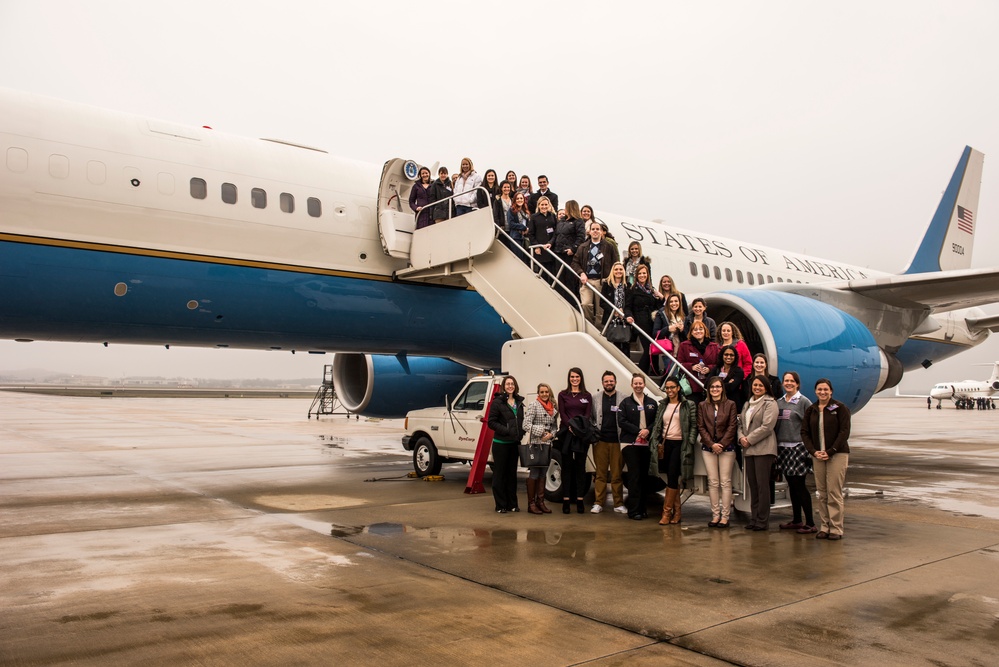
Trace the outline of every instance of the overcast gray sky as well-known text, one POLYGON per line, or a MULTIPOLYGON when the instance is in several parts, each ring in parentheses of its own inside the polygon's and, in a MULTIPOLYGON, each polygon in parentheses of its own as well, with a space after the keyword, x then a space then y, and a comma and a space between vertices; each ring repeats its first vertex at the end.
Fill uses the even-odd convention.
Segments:
MULTIPOLYGON (((999 171, 990 158, 999 155, 999 3, 906 1, 819 3, 783 2, 516 2, 443 5, 407 2, 167 2, 0 0, 0 86, 251 136, 282 138, 376 164, 397 156, 454 166, 466 154, 480 167, 549 175, 554 191, 595 207, 894 272, 906 265, 965 144, 986 153, 974 266, 999 264, 999 171)), ((325 357, 218 350, 149 349, 1 342, 0 369, 53 365, 82 373, 297 377, 320 374, 325 357)), ((983 375, 971 363, 999 359, 999 342, 993 340, 943 367, 944 380, 983 375)), ((932 382, 929 372, 913 388, 932 382)))

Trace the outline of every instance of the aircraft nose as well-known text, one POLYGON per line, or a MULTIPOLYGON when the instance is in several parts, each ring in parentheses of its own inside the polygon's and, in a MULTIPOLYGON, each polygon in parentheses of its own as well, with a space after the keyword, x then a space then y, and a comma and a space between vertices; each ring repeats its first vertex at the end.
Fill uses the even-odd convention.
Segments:
POLYGON ((953 390, 949 388, 945 389, 939 389, 935 388, 930 390, 930 397, 934 399, 950 399, 953 395, 953 390))

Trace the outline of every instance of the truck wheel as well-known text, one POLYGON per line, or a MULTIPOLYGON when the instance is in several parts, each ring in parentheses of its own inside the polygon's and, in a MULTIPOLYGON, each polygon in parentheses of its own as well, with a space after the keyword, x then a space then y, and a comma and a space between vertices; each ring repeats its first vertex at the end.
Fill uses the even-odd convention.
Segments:
POLYGON ((548 467, 546 471, 545 482, 545 498, 550 501, 555 502, 561 502, 563 498, 562 489, 563 485, 561 465, 561 452, 552 447, 551 452, 551 459, 548 467))
POLYGON ((439 475, 443 463, 433 442, 428 437, 420 437, 417 441, 413 451, 413 462, 415 471, 420 478, 429 475, 439 475))
MULTIPOLYGON (((551 454, 551 460, 546 471, 545 482, 545 496, 547 500, 554 502, 562 502, 564 497, 563 492, 562 457, 562 452, 552 447, 551 454)), ((591 473, 585 473, 585 481, 584 485, 588 493, 593 481, 594 475, 591 473)), ((570 493, 569 496, 574 498, 574 494, 570 493)))

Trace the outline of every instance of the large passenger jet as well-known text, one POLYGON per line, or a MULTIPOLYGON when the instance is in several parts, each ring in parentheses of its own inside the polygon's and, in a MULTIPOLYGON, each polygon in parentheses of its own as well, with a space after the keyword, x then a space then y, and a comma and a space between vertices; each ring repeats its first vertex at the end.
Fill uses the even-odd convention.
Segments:
MULTIPOLYGON (((499 368, 503 346, 511 339, 556 333, 563 324, 545 321, 546 312, 529 312, 544 281, 466 281, 486 259, 508 251, 490 236, 482 243, 463 238, 460 220, 416 231, 406 198, 413 181, 405 160, 390 160, 381 166, 339 159, 320 149, 272 139, 252 139, 0 89, 0 336, 13 339, 335 352, 335 385, 347 408, 367 414, 394 415, 436 403, 462 385, 470 369, 499 368)), ((705 295, 712 318, 737 322, 752 350, 766 352, 773 368, 798 370, 807 385, 821 375, 833 379, 837 397, 857 409, 877 391, 897 385, 904 371, 930 365, 982 342, 999 323, 978 309, 999 296, 999 269, 971 270, 983 155, 967 147, 910 264, 899 276, 609 213, 600 213, 623 250, 632 239, 640 241, 658 276, 668 272, 688 296, 705 295)))

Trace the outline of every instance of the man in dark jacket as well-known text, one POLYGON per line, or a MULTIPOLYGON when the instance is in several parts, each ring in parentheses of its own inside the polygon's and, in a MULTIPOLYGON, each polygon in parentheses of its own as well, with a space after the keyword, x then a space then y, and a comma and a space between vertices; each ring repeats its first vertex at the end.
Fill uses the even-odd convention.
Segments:
POLYGON ((601 224, 597 221, 591 221, 588 232, 590 238, 579 245, 572 262, 572 266, 579 276, 581 284, 580 289, 580 301, 587 319, 596 326, 599 321, 602 309, 594 292, 599 295, 603 283, 608 277, 615 262, 619 261, 615 248, 605 239, 601 224))
POLYGON ((551 203, 553 211, 558 211, 558 195, 548 189, 548 178, 544 174, 537 177, 538 191, 531 194, 528 201, 528 208, 531 214, 536 212, 538 200, 542 197, 547 197, 551 203))

